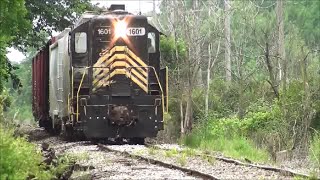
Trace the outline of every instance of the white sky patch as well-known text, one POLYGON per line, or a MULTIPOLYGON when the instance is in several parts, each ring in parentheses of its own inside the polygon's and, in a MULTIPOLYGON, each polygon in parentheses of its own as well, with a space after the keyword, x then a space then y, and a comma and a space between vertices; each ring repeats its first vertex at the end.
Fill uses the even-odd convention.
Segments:
POLYGON ((9 60, 14 63, 19 63, 21 62, 26 58, 24 54, 21 52, 17 50, 12 47, 11 48, 7 48, 8 53, 6 55, 9 60))
MULTIPOLYGON (((155 9, 158 14, 160 12, 160 8, 159 8, 161 0, 91 0, 91 4, 95 4, 99 3, 98 7, 110 7, 110 5, 115 4, 124 4, 127 11, 134 14, 138 14, 139 12, 144 13, 150 12, 153 11, 153 3, 155 3, 155 9)), ((12 47, 8 48, 7 47, 8 53, 6 55, 8 59, 12 62, 16 63, 20 63, 26 58, 24 54, 17 50, 12 47)), ((56 32, 53 32, 53 36, 57 35, 60 33, 56 32)))
POLYGON ((138 14, 139 12, 144 13, 148 12, 153 11, 153 3, 155 3, 155 9, 158 14, 160 12, 160 8, 159 8, 161 0, 91 0, 92 5, 93 4, 95 4, 99 3, 98 7, 110 7, 110 5, 115 4, 124 4, 125 6, 125 10, 129 12, 134 14, 138 14))

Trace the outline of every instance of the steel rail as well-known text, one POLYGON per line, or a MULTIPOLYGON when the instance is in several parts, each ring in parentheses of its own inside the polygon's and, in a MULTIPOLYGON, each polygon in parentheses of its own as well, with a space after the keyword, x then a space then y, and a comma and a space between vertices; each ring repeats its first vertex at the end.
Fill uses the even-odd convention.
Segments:
POLYGON ((187 168, 186 168, 172 164, 167 163, 165 162, 150 158, 147 158, 139 155, 133 154, 130 153, 126 151, 122 151, 116 150, 109 148, 107 145, 101 144, 96 145, 101 149, 104 150, 112 152, 119 153, 128 157, 135 158, 139 159, 152 164, 156 164, 166 168, 172 169, 179 170, 186 173, 186 174, 204 179, 213 180, 218 180, 219 178, 213 176, 208 174, 203 173, 199 171, 187 168))
MULTIPOLYGON (((211 158, 228 163, 232 163, 236 165, 251 167, 253 167, 269 171, 277 172, 283 175, 292 177, 296 176, 309 179, 314 178, 306 174, 293 171, 293 170, 288 169, 284 169, 276 167, 264 165, 262 165, 251 163, 247 163, 228 157, 217 156, 206 154, 198 154, 200 153, 194 155, 199 157, 204 156, 211 158)), ((161 150, 173 150, 169 148, 162 148, 158 146, 156 146, 152 144, 145 144, 147 148, 148 147, 153 148, 161 150)), ((317 177, 315 178, 320 180, 320 177, 317 177)))

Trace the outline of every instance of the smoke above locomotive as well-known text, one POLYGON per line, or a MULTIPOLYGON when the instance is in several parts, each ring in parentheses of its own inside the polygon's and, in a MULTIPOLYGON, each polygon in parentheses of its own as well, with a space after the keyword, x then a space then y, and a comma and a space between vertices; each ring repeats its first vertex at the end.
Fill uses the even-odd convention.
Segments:
POLYGON ((72 29, 68 27, 60 34, 49 41, 38 53, 33 60, 32 72, 33 90, 33 113, 40 125, 50 131, 60 132, 69 136, 74 136, 76 131, 82 133, 88 138, 125 138, 142 142, 145 137, 155 137, 158 131, 163 129, 163 113, 167 109, 168 75, 167 68, 160 68, 159 37, 161 33, 149 23, 147 17, 142 15, 136 15, 126 12, 123 5, 113 5, 109 10, 101 13, 85 12, 72 29))

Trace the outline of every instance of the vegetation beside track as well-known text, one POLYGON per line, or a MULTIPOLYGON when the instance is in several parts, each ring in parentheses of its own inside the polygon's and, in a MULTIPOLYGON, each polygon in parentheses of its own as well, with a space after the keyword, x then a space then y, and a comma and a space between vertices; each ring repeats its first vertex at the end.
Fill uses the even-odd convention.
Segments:
POLYGON ((6 119, 3 115, 2 108, 2 104, 0 104, 0 170, 0 179, 16 180, 17 179, 39 179, 43 180, 58 179, 63 176, 65 176, 65 173, 69 171, 74 161, 73 157, 67 155, 59 157, 56 159, 54 159, 54 163, 47 164, 44 162, 45 158, 43 153, 40 148, 35 144, 27 140, 27 135, 21 133, 14 123, 10 120, 6 119))
POLYGON ((8 128, 1 125, 0 130, 0 135, 1 139, 0 144, 0 156, 1 160, 0 167, 0 179, 25 179, 29 178, 46 179, 50 179, 54 177, 50 172, 46 170, 44 165, 42 165, 42 158, 41 154, 37 149, 35 145, 29 142, 23 137, 14 137, 14 133, 13 129, 8 128))
MULTIPOLYGON (((224 153, 228 156, 260 162, 276 161, 276 153, 283 150, 293 151, 300 150, 295 147, 308 150, 309 158, 315 165, 315 167, 320 167, 319 161, 320 153, 320 141, 318 129, 319 129, 319 109, 317 109, 319 102, 314 100, 310 105, 312 112, 306 112, 303 108, 301 104, 304 100, 305 95, 300 82, 294 82, 288 85, 287 95, 282 95, 279 100, 268 101, 265 99, 258 99, 258 101, 253 101, 247 108, 246 114, 241 119, 237 115, 226 117, 219 108, 224 107, 230 107, 228 100, 218 99, 222 103, 215 108, 208 117, 204 116, 201 111, 198 111, 197 123, 192 132, 182 138, 182 143, 194 148, 199 148, 207 150, 220 151, 224 153), (309 120, 311 125, 310 130, 307 130, 308 135, 302 134, 306 116, 309 116, 309 120), (313 113, 312 117, 309 113, 313 113)), ((219 92, 219 87, 215 87, 216 91, 212 91, 212 97, 223 97, 219 92)), ((233 111, 229 108, 228 111, 233 111)))
POLYGON ((178 140, 181 136, 183 143, 192 147, 221 151, 231 156, 240 157, 260 161, 275 160, 280 152, 288 152, 288 157, 295 152, 303 159, 306 153, 308 157, 316 167, 320 167, 319 157, 320 105, 319 42, 319 14, 320 1, 301 1, 297 2, 287 1, 233 1, 226 0, 224 5, 215 0, 208 3, 181 3, 177 2, 164 5, 160 16, 161 26, 169 30, 164 33, 170 35, 161 39, 161 56, 164 63, 169 67, 170 77, 169 93, 170 91, 169 113, 166 125, 168 134, 175 135, 178 140), (233 13, 226 13, 229 5, 233 13), (227 17, 231 18, 231 22, 226 22, 227 17), (227 32, 231 31, 231 37, 227 32), (227 37, 231 38, 229 43, 227 37))

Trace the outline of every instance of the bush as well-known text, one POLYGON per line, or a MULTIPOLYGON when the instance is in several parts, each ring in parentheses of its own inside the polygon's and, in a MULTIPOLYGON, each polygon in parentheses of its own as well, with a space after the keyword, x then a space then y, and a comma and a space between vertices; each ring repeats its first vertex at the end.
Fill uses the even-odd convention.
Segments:
POLYGON ((24 138, 19 137, 14 139, 12 130, 7 130, 0 126, 0 138, 1 136, 0 147, 1 160, 0 167, 0 179, 25 179, 29 177, 34 177, 38 179, 51 179, 53 176, 47 171, 45 171, 45 166, 41 165, 42 159, 40 152, 37 152, 35 145, 30 143, 24 138))
POLYGON ((316 163, 320 171, 320 134, 318 133, 317 132, 314 136, 310 146, 309 155, 311 159, 312 160, 316 163))
POLYGON ((268 161, 269 157, 268 153, 265 149, 256 147, 254 143, 246 137, 246 132, 248 132, 248 127, 250 127, 250 119, 241 120, 235 117, 234 118, 210 119, 209 123, 196 127, 192 134, 190 134, 182 140, 185 145, 195 148, 199 148, 207 150, 220 151, 224 153, 225 155, 230 156, 237 158, 244 158, 252 160, 258 162, 264 162, 268 161))

